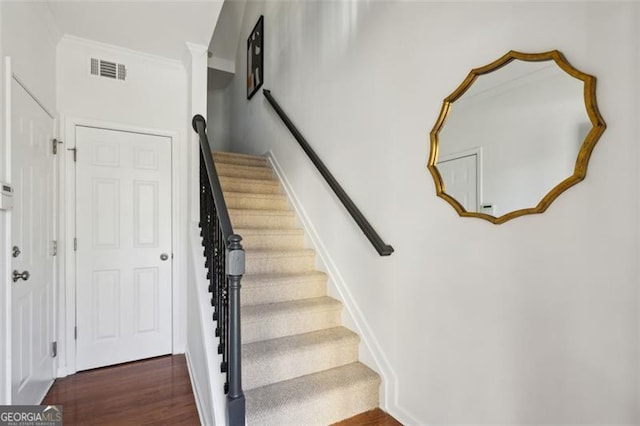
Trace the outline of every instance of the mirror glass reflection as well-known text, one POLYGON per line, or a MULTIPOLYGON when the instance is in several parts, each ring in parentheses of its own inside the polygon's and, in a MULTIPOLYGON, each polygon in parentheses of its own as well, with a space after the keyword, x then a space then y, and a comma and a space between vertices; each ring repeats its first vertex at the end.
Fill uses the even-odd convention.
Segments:
MULTIPOLYGON (((593 127, 585 97, 585 81, 571 75, 550 58, 532 61, 512 58, 492 71, 474 75, 473 71, 462 86, 445 103, 439 126, 432 134, 432 158, 434 154, 433 137, 435 133, 437 158, 430 160, 430 169, 433 160, 441 178, 442 192, 454 200, 467 212, 477 212, 497 218, 515 211, 534 208, 556 187, 574 174, 580 151, 593 127)), ((593 98, 594 115, 598 116, 593 98)))

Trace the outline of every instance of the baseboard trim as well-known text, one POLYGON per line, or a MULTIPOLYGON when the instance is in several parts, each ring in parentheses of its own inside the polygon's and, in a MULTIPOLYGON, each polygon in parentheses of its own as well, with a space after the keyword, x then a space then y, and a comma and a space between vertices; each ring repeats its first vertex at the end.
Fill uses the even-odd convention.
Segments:
POLYGON ((363 315, 335 263, 329 253, 291 184, 275 156, 270 149, 266 154, 269 162, 280 181, 304 229, 321 261, 330 280, 334 285, 337 293, 358 333, 365 348, 375 365, 371 367, 381 375, 383 386, 381 400, 381 408, 405 424, 419 424, 414 418, 397 406, 398 386, 397 376, 383 352, 379 343, 363 315))
POLYGON ((190 356, 189 351, 185 351, 185 355, 189 377, 191 382, 192 392, 193 392, 197 410, 200 422, 201 425, 205 425, 203 412, 201 406, 202 408, 202 403, 198 389, 196 377, 192 372, 192 364, 190 356))
POLYGON ((48 386, 44 392, 39 399, 40 404, 42 404, 42 402, 45 398, 53 386, 55 382, 55 377, 48 386))

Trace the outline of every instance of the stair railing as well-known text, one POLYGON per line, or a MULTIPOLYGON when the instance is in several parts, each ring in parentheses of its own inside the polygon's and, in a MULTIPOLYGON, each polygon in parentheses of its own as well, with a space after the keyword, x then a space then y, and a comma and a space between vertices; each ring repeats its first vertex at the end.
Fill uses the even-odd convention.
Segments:
POLYGON ((385 243, 338 182, 337 181, 293 123, 274 98, 270 90, 264 89, 263 93, 270 104, 292 134, 296 140, 331 188, 376 250, 380 256, 388 256, 395 251, 392 246, 385 243))
POLYGON ((246 414, 244 393, 242 389, 241 370, 241 337, 240 296, 241 280, 245 270, 245 253, 240 242, 242 238, 234 233, 214 162, 206 131, 206 120, 200 115, 195 115, 191 124, 199 136, 200 148, 200 225, 210 291, 212 295, 211 303, 214 308, 213 319, 216 324, 215 334, 219 339, 218 353, 222 355, 221 372, 227 374, 224 390, 227 395, 227 421, 230 426, 244 426, 246 414))

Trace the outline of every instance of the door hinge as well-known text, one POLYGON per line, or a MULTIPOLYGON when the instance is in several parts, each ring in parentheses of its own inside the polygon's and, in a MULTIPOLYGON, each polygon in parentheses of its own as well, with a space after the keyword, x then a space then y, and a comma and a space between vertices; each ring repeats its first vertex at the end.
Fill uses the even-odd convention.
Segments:
POLYGON ((74 340, 77 340, 77 336, 78 334, 77 330, 77 326, 74 326, 74 340))
POLYGON ((77 148, 73 147, 75 148, 69 148, 68 151, 72 151, 73 153, 73 161, 76 162, 77 160, 77 148))
POLYGON ((77 246, 78 246, 77 242, 77 238, 75 236, 74 238, 74 251, 77 251, 77 246))
POLYGON ((59 140, 58 140, 54 138, 52 141, 52 151, 54 155, 57 155, 58 149, 58 145, 63 143, 63 141, 59 140))
POLYGON ((57 342, 52 342, 52 356, 53 358, 57 357, 57 342))
POLYGON ((56 240, 55 240, 53 241, 52 242, 52 256, 57 256, 58 249, 58 245, 56 240))

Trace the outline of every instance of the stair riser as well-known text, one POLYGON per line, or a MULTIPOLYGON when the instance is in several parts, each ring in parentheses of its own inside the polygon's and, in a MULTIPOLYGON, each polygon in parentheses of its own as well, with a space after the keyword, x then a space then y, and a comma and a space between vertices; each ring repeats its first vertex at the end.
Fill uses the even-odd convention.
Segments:
POLYGON ((272 170, 267 167, 254 167, 242 166, 242 167, 226 163, 220 163, 215 165, 219 176, 234 177, 253 179, 273 180, 274 179, 272 170))
POLYGON ((279 184, 270 181, 256 182, 247 182, 235 180, 231 180, 221 177, 220 181, 223 192, 236 192, 249 193, 272 194, 280 194, 280 189, 279 184))
POLYGON ((247 406, 247 425, 276 426, 299 424, 293 419, 304 419, 304 425, 325 425, 332 424, 378 407, 379 401, 378 391, 380 386, 379 381, 356 382, 348 387, 338 388, 331 392, 321 394, 311 400, 295 404, 288 404, 286 409, 264 413, 260 417, 252 416, 252 405, 249 395, 247 406))
POLYGON ((322 281, 318 281, 302 282, 296 282, 291 284, 283 285, 259 287, 254 288, 243 286, 242 291, 242 305, 249 305, 266 304, 297 300, 314 298, 326 296, 326 280, 322 281))
POLYGON ((352 339, 348 341, 339 341, 319 347, 313 347, 293 353, 287 353, 271 358, 266 357, 259 360, 243 360, 243 388, 246 390, 313 373, 328 369, 345 365, 357 361, 358 357, 358 339, 352 339))
POLYGON ((221 155, 216 152, 213 156, 216 165, 224 163, 231 165, 246 166, 268 167, 267 159, 259 157, 241 157, 237 156, 221 155))
POLYGON ((264 214, 256 214, 236 213, 231 210, 230 216, 233 226, 237 228, 265 228, 269 229, 286 228, 291 228, 295 227, 295 217, 291 215, 271 215, 265 212, 264 214))
POLYGON ((231 196, 225 195, 225 200, 228 208, 234 209, 245 209, 268 210, 277 210, 286 211, 291 210, 286 199, 287 198, 255 198, 231 196))
POLYGON ((302 333, 306 333, 323 329, 336 327, 341 325, 341 308, 327 310, 316 310, 302 313, 298 312, 291 314, 285 314, 266 317, 259 321, 250 323, 243 321, 241 330, 242 336, 242 343, 244 344, 302 333))
POLYGON ((242 235, 243 239, 242 244, 245 249, 300 249, 305 247, 303 235, 271 235, 267 236, 253 235, 242 235))
POLYGON ((314 256, 296 256, 261 258, 256 258, 249 255, 246 258, 246 274, 265 274, 288 273, 296 273, 310 271, 314 269, 315 264, 315 260, 314 256))

